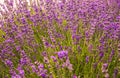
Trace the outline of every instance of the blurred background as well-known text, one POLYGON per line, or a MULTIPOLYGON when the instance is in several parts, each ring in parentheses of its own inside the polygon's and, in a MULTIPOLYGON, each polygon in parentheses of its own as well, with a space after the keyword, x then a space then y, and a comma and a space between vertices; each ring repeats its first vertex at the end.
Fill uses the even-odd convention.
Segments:
POLYGON ((4 1, 5 0, 0 0, 0 3, 3 3, 4 1))

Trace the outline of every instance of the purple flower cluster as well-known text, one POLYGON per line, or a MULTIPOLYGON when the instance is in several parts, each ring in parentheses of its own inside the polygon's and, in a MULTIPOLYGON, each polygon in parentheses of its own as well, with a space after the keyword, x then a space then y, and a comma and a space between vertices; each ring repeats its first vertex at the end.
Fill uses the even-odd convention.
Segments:
POLYGON ((68 51, 60 51, 57 53, 59 58, 64 58, 68 56, 68 51))
POLYGON ((39 77, 44 78, 87 78, 115 78, 119 78, 120 68, 119 70, 120 62, 119 64, 120 58, 120 0, 30 0, 30 3, 26 0, 4 0, 4 4, 0 4, 0 67, 1 71, 0 73, 0 77, 4 78, 31 78, 31 77, 35 78, 39 77))

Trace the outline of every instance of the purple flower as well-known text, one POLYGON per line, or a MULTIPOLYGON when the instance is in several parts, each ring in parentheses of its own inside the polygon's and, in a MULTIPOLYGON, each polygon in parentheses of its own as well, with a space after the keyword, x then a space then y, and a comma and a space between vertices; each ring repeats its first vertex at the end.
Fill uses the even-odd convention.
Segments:
POLYGON ((107 62, 106 64, 105 62, 103 65, 103 69, 104 67, 106 69, 108 66, 107 62))
POLYGON ((42 56, 47 56, 47 54, 44 50, 44 52, 42 52, 42 56))
POLYGON ((74 40, 75 38, 78 43, 81 37, 80 35, 73 34, 72 38, 73 38, 74 40))
POLYGON ((115 52, 113 49, 111 52, 111 56, 112 56, 116 53, 115 52))
POLYGON ((24 70, 19 70, 19 74, 23 76, 24 76, 24 72, 25 74, 24 70))
POLYGON ((19 51, 21 47, 20 46, 16 46, 16 50, 19 51))
POLYGON ((114 69, 114 71, 113 78, 117 78, 116 77, 118 73, 118 69, 114 69))
POLYGON ((9 66, 9 67, 13 67, 13 62, 11 60, 7 59, 5 60, 5 64, 9 66))
POLYGON ((5 42, 8 43, 13 43, 14 41, 14 39, 12 38, 8 38, 10 39, 6 39, 5 42))
POLYGON ((48 64, 49 62, 49 61, 48 57, 44 57, 44 63, 48 64))
POLYGON ((23 78, 19 75, 17 73, 14 77, 14 75, 10 78, 23 78))
POLYGON ((20 76, 24 77, 25 72, 23 71, 25 70, 23 70, 21 65, 18 65, 17 71, 18 70, 20 76))
POLYGON ((89 61, 89 56, 86 56, 86 63, 90 62, 89 61))
POLYGON ((46 78, 46 74, 44 73, 42 73, 41 76, 42 78, 46 78))
POLYGON ((43 64, 39 64, 38 67, 38 69, 43 69, 44 67, 44 65, 43 64))
POLYGON ((26 22, 25 18, 23 17, 22 16, 21 21, 24 25, 26 22))
POLYGON ((23 55, 21 59, 20 60, 20 64, 24 65, 30 63, 30 59, 26 56, 28 55, 23 55))
POLYGON ((109 64, 105 63, 103 64, 101 69, 103 73, 107 73, 108 69, 107 71, 108 65, 109 64))
POLYGON ((57 58, 55 56, 51 56, 51 57, 55 63, 57 60, 57 58))
POLYGON ((101 52, 99 53, 100 59, 104 56, 104 52, 101 52))
POLYGON ((75 76, 74 74, 72 78, 77 78, 76 74, 75 76))
POLYGON ((68 51, 60 51, 57 53, 59 58, 63 58, 67 56, 68 55, 68 51))
POLYGON ((30 11, 26 10, 24 12, 27 18, 30 18, 30 11))
POLYGON ((37 73, 38 71, 38 70, 35 65, 31 63, 30 66, 32 68, 32 72, 37 73))

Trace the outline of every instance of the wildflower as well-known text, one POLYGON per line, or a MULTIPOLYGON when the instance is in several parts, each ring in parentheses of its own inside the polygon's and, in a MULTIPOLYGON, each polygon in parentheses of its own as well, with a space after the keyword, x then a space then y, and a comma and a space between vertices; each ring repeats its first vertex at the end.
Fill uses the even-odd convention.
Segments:
POLYGON ((77 78, 76 74, 75 76, 74 74, 72 78, 77 78))
POLYGON ((65 61, 62 65, 63 67, 67 67, 71 72, 73 69, 73 67, 71 63, 70 62, 69 57, 68 59, 67 57, 66 62, 65 61))
POLYGON ((51 57, 55 63, 57 60, 57 58, 55 56, 51 56, 51 57))
POLYGON ((108 72, 107 68, 108 66, 107 62, 106 64, 105 62, 102 66, 102 72, 104 73, 108 72))
POLYGON ((104 56, 104 52, 101 52, 99 53, 100 59, 104 56))
POLYGON ((117 78, 116 77, 118 73, 118 69, 114 69, 113 78, 117 78))
POLYGON ((17 69, 19 71, 19 75, 23 77, 24 77, 25 72, 24 71, 22 68, 23 67, 19 65, 17 69))
POLYGON ((44 61, 47 65, 49 63, 49 59, 46 57, 44 57, 44 61))
POLYGON ((89 56, 86 56, 86 63, 90 62, 89 61, 89 56))
POLYGON ((62 58, 67 57, 68 53, 68 51, 60 51, 57 53, 59 58, 62 58))
POLYGON ((5 60, 5 64, 9 66, 9 67, 13 67, 13 62, 11 60, 7 59, 5 60))
POLYGON ((26 21, 24 17, 22 17, 21 20, 22 24, 26 24, 26 21))

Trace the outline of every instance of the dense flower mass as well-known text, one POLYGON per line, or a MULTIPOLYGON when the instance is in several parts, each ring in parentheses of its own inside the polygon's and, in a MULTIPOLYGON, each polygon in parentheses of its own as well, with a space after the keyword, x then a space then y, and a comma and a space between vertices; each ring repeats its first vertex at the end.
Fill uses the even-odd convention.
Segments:
POLYGON ((58 53, 58 57, 61 58, 67 57, 68 53, 67 51, 61 51, 59 52, 58 53))
POLYGON ((0 78, 120 78, 120 0, 30 0, 27 2, 29 0, 4 0, 4 4, 0 4, 0 78))

